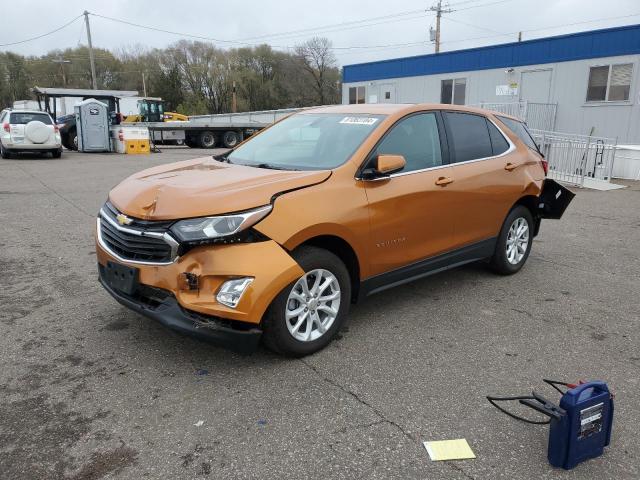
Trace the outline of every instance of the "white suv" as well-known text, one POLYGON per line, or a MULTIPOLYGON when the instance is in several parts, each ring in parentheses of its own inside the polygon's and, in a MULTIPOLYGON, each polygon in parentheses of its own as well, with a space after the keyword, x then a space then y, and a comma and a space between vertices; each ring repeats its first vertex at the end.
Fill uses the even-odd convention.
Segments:
POLYGON ((51 153, 53 158, 59 158, 62 153, 61 137, 57 126, 48 113, 35 110, 13 110, 7 109, 0 112, 0 153, 3 158, 11 158, 14 153, 24 152, 35 153, 51 153))

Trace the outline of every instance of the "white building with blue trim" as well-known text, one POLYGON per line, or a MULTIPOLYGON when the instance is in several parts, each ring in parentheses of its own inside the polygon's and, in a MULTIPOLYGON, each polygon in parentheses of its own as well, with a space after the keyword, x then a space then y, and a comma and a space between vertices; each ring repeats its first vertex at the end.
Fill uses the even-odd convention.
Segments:
POLYGON ((640 88, 638 77, 640 66, 640 24, 484 47, 350 65, 343 67, 343 103, 451 103, 473 105, 513 103, 532 109, 528 120, 532 127, 564 132, 616 138, 619 143, 640 144, 640 88))

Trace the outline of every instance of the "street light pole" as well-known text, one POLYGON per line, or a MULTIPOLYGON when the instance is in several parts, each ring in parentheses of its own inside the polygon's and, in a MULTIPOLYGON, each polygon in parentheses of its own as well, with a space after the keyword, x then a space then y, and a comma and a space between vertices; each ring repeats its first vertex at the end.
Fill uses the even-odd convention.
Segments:
POLYGON ((84 12, 88 43, 91 70, 92 80, 92 88, 97 91, 97 83, 95 65, 94 55, 93 51, 91 35, 89 19, 89 12, 85 10, 84 12))

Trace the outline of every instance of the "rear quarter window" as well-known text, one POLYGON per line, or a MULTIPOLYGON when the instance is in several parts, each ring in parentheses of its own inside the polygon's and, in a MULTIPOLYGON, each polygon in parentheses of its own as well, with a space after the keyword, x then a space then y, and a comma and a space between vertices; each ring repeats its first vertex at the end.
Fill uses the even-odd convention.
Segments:
POLYGON ((26 124, 32 121, 39 121, 47 125, 52 125, 52 121, 49 115, 45 113, 36 113, 16 112, 12 112, 10 116, 10 123, 15 125, 26 124))
POLYGON ((498 116, 499 120, 503 123, 522 141, 530 148, 537 152, 539 151, 537 145, 533 139, 525 124, 516 120, 506 117, 498 116))

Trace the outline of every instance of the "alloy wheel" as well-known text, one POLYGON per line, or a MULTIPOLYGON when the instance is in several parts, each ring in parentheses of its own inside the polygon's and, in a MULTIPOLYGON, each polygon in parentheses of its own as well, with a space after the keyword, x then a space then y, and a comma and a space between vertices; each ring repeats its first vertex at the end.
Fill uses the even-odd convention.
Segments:
POLYGON ((285 317, 288 330, 295 339, 304 342, 308 342, 316 340, 324 335, 331 327, 335 321, 339 312, 341 297, 340 285, 335 275, 324 269, 316 269, 308 272, 295 283, 287 299, 285 317))
POLYGON ((526 219, 522 217, 519 217, 514 220, 509 229, 506 242, 506 258, 512 265, 516 265, 522 261, 527 251, 529 243, 529 225, 526 219))

